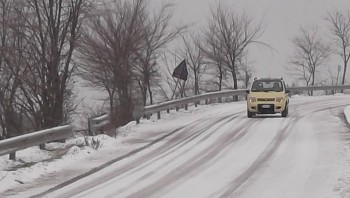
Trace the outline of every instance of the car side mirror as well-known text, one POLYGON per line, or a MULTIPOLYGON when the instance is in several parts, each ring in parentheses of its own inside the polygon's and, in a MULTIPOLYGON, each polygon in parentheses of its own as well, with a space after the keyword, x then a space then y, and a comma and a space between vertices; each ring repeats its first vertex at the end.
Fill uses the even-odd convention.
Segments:
POLYGON ((251 92, 248 90, 246 90, 246 93, 249 94, 251 92))
POLYGON ((290 90, 287 90, 284 92, 289 93, 290 93, 290 90))

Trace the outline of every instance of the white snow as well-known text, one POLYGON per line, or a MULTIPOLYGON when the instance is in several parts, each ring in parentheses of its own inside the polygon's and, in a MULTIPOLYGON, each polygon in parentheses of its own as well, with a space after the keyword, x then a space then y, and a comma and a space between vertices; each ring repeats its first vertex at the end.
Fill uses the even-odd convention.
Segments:
POLYGON ((345 117, 348 123, 350 124, 350 106, 347 106, 344 110, 345 117))
MULTIPOLYGON (((0 197, 3 192, 21 187, 50 174, 54 175, 64 171, 73 169, 73 173, 69 177, 76 176, 83 173, 108 161, 117 155, 121 155, 141 146, 158 137, 168 130, 172 129, 176 126, 184 126, 199 118, 209 115, 207 113, 203 115, 203 112, 210 112, 209 114, 220 114, 221 111, 231 105, 227 104, 220 105, 214 104, 212 105, 193 107, 186 111, 181 108, 179 112, 174 111, 170 111, 170 115, 162 111, 161 120, 157 120, 156 115, 152 116, 149 120, 142 120, 140 124, 136 125, 134 121, 116 130, 116 139, 105 135, 100 135, 93 137, 76 137, 67 141, 66 143, 50 143, 46 145, 47 150, 41 150, 37 147, 32 147, 16 152, 17 161, 12 161, 8 159, 8 155, 0 156, 0 197), (92 140, 99 141, 101 145, 97 150, 85 145, 87 139, 90 144, 92 140), (144 140, 144 142, 136 141, 133 140, 144 140)), ((25 192, 27 197, 30 193, 25 192)), ((61 182, 66 180, 64 178, 61 182)))
MULTIPOLYGON (((109 160, 127 153, 148 143, 158 138, 176 127, 185 126, 202 118, 214 117, 223 113, 229 108, 236 112, 245 112, 245 102, 240 102, 233 105, 230 103, 199 106, 196 108, 192 107, 188 110, 172 111, 168 114, 162 111, 161 120, 157 120, 156 115, 152 116, 150 120, 141 120, 140 124, 132 122, 116 130, 115 137, 110 137, 106 135, 100 135, 93 137, 76 137, 64 143, 51 143, 47 144, 47 150, 41 150, 37 147, 33 147, 17 152, 17 161, 10 161, 7 156, 0 157, 0 195, 5 192, 8 197, 26 197, 37 194, 54 186, 61 182, 86 172, 109 161, 109 160), (48 175, 53 181, 48 180, 42 188, 32 188, 37 183, 43 183, 48 175), (90 146, 85 146, 87 142, 90 146)), ((341 165, 345 171, 335 174, 340 175, 337 183, 328 184, 333 186, 334 191, 338 193, 340 197, 350 197, 350 142, 338 146, 344 155, 344 161, 341 165)), ((245 146, 243 140, 238 143, 244 146, 242 147, 237 146, 238 150, 246 149, 247 153, 253 153, 264 147, 264 145, 273 134, 268 133, 263 136, 257 136, 250 139, 256 141, 256 148, 250 148, 245 146)), ((211 173, 223 168, 228 165, 222 164, 217 164, 198 178, 189 179, 186 183, 191 184, 198 183, 201 179, 205 180, 205 174, 211 175, 211 173)), ((315 144, 309 145, 306 138, 301 145, 300 152, 305 149, 305 157, 309 153, 315 153, 315 144)), ((295 97, 292 101, 296 103, 302 101, 323 100, 325 97, 317 97, 313 98, 305 97, 295 97)), ((331 123, 329 130, 334 126, 341 126, 341 120, 334 116, 334 119, 319 118, 331 123)), ((231 159, 239 157, 246 159, 255 158, 251 155, 242 156, 242 152, 232 152, 231 159)), ((345 116, 350 124, 350 106, 344 109, 345 116)), ((272 123, 263 122, 266 129, 277 126, 272 123)), ((298 124, 298 127, 305 126, 307 130, 311 127, 309 122, 298 124)), ((298 171, 308 171, 303 169, 302 164, 297 167, 293 167, 298 171)), ((246 165, 242 164, 236 164, 237 171, 241 169, 246 165)), ((207 187, 203 184, 196 187, 202 188, 204 194, 207 187)), ((270 172, 262 177, 273 177, 274 173, 270 172)), ((281 149, 285 149, 294 145, 285 144, 281 149)), ((283 169, 284 164, 282 160, 278 165, 283 169)), ((215 179, 225 178, 225 175, 219 175, 215 179)), ((300 136, 305 128, 300 128, 300 136)), ((220 188, 213 183, 212 188, 220 188)), ((321 163, 317 168, 324 168, 321 163)), ((307 138, 315 138, 310 134, 307 138)), ((295 138, 301 138, 294 133, 295 138)), ((189 154, 196 151, 188 151, 189 154)), ((184 192, 189 189, 183 188, 184 192)), ((228 159, 227 164, 229 164, 230 159, 228 159)), ((312 167, 307 167, 309 171, 312 167)), ((201 149, 200 145, 197 149, 201 149)), ((308 159, 311 163, 312 159, 308 159)), ((256 188, 260 188, 257 184, 256 188)), ((247 136, 244 138, 251 138, 247 136)))

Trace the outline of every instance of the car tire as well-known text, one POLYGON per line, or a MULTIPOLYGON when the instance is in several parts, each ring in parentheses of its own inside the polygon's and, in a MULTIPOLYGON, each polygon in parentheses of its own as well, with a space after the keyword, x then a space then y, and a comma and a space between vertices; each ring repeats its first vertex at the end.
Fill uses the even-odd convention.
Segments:
POLYGON ((253 113, 248 110, 247 111, 247 116, 248 118, 252 118, 253 117, 253 113))
POLYGON ((282 117, 287 117, 288 115, 288 106, 287 104, 284 111, 282 111, 282 117))

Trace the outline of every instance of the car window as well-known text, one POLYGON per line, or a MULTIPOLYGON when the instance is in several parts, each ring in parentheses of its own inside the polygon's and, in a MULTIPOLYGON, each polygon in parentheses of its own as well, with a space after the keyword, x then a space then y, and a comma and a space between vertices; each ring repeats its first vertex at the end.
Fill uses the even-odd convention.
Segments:
POLYGON ((260 91, 275 91, 279 92, 283 91, 283 86, 282 81, 274 80, 258 80, 254 81, 252 86, 251 91, 255 92, 260 91))

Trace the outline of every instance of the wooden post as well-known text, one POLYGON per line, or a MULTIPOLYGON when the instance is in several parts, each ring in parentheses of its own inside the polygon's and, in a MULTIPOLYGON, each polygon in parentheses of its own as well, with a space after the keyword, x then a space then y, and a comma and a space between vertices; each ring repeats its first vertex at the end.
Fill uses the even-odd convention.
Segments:
POLYGON ((176 111, 179 111, 179 107, 176 107, 176 111))
POLYGON ((157 118, 160 119, 161 119, 161 114, 159 110, 157 113, 157 118))
POLYGON ((178 83, 180 79, 178 78, 176 82, 175 88, 172 95, 171 99, 172 101, 175 95, 178 84, 178 83))
POLYGON ((93 132, 91 124, 93 124, 91 122, 91 118, 88 118, 88 134, 89 136, 93 136, 94 135, 93 132))
POLYGON ((185 110, 188 110, 188 104, 185 104, 185 110))
POLYGON ((16 160, 16 152, 11 153, 9 155, 9 159, 12 160, 16 160))
POLYGON ((169 114, 170 113, 170 109, 167 109, 167 113, 169 114))
POLYGON ((45 149, 45 143, 41 144, 40 143, 39 147, 41 150, 45 149))

